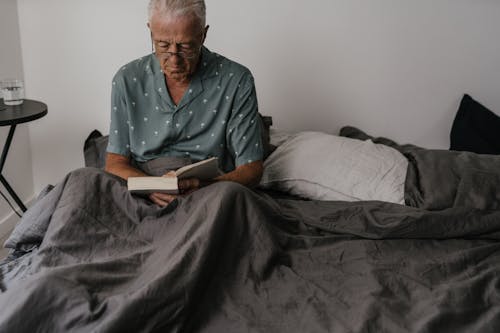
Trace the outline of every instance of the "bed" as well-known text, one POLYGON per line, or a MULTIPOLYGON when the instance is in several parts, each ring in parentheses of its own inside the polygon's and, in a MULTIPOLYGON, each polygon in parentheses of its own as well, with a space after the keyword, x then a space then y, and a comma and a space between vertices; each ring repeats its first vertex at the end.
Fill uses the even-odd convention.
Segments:
MULTIPOLYGON (((461 152, 430 150, 370 136, 355 127, 345 127, 334 139, 310 132, 279 137, 276 149, 266 162, 273 174, 266 175, 261 187, 253 190, 231 183, 214 184, 161 208, 128 193, 124 181, 92 166, 73 171, 54 187, 45 191, 28 211, 5 244, 12 252, 0 265, 0 332, 389 332, 500 332, 500 156, 461 152), (340 170, 320 184, 293 176, 295 172, 302 172, 304 157, 289 147, 298 147, 296 139, 311 145, 310 138, 325 140, 346 140, 360 149, 375 149, 405 158, 386 166, 386 173, 369 190, 346 186, 343 191, 325 188, 327 180, 343 174, 340 170), (298 164, 280 175, 275 169, 280 160, 294 159, 298 164), (381 190, 380 182, 402 191, 381 190), (385 193, 387 200, 374 200, 379 193, 385 193), (404 179, 397 171, 404 167, 404 179), (332 195, 345 196, 334 201, 332 195)), ((308 159, 308 175, 318 177, 317 162, 308 159)), ((321 156, 322 161, 335 152, 328 151, 321 156)))

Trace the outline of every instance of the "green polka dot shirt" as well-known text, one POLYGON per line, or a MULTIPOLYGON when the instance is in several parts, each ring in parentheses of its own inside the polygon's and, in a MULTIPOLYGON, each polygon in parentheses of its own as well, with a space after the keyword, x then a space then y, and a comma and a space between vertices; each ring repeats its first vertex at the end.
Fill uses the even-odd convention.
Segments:
POLYGON ((152 54, 131 62, 121 68, 113 78, 112 87, 110 132, 107 152, 118 154, 132 158, 139 162, 143 162, 160 157, 172 156, 192 158, 193 162, 212 157, 218 157, 221 170, 228 172, 241 165, 261 160, 263 156, 260 121, 254 79, 248 69, 203 47, 200 62, 187 90, 178 105, 174 104, 168 92, 163 73, 156 57, 152 54))

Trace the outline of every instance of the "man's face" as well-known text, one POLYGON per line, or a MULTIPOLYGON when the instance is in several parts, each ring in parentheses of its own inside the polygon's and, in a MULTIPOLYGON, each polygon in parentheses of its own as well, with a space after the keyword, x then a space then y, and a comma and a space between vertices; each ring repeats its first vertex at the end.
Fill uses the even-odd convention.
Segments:
POLYGON ((188 81, 196 69, 199 59, 202 45, 204 41, 206 33, 206 29, 202 28, 199 19, 193 16, 187 16, 175 17, 155 14, 148 25, 150 28, 156 56, 164 73, 168 79, 180 82, 188 81))

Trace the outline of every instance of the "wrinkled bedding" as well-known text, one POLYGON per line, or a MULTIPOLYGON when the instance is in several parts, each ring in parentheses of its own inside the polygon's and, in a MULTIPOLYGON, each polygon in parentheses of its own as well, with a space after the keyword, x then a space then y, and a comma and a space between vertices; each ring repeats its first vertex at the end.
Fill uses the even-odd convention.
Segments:
POLYGON ((159 208, 142 198, 131 196, 126 190, 125 182, 98 169, 86 168, 72 172, 28 211, 5 245, 14 249, 10 257, 0 265, 0 332, 326 332, 500 332, 500 213, 497 190, 500 186, 498 159, 489 159, 479 172, 473 172, 478 165, 462 166, 453 173, 453 183, 447 177, 457 159, 435 152, 433 157, 415 149, 407 179, 407 206, 376 201, 347 202, 337 201, 308 201, 261 191, 253 191, 233 183, 218 183, 181 198, 165 208, 159 208))

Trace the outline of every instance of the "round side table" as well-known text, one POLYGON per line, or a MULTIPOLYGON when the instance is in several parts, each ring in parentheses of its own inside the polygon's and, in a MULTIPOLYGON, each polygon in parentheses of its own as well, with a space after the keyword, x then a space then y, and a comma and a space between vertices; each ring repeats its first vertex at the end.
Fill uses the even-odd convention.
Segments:
POLYGON ((44 117, 47 113, 47 105, 41 102, 32 100, 25 99, 22 104, 13 106, 5 105, 0 98, 0 126, 10 126, 9 132, 0 158, 0 181, 23 212, 27 210, 24 204, 2 174, 4 166, 17 124, 25 123, 44 117))

